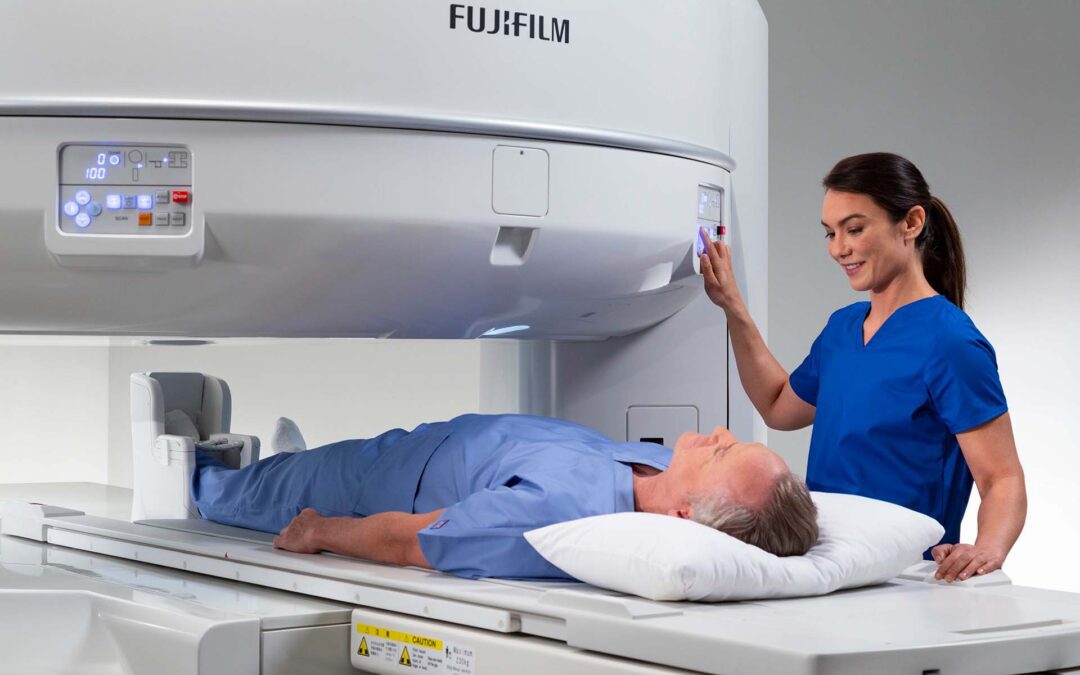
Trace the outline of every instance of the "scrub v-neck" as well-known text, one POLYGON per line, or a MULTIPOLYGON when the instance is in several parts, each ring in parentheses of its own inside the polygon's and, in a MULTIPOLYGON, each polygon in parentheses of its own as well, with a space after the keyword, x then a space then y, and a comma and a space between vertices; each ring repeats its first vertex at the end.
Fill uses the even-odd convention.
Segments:
POLYGON ((868 305, 867 311, 857 325, 857 347, 859 351, 868 349, 877 337, 899 312, 913 306, 926 301, 942 297, 939 293, 928 297, 916 300, 901 306, 894 310, 885 320, 868 340, 865 339, 865 331, 864 324, 872 308, 868 305))

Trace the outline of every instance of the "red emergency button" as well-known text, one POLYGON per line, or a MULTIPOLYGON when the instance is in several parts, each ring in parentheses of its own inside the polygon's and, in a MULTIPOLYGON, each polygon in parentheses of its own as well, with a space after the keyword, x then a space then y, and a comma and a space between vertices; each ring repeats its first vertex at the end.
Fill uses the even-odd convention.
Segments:
POLYGON ((182 190, 174 190, 171 195, 173 203, 188 203, 190 199, 190 192, 182 190))

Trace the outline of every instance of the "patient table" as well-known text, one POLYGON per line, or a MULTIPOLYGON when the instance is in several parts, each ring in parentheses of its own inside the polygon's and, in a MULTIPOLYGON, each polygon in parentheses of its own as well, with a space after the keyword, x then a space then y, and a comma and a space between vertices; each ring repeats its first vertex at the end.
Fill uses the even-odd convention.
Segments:
MULTIPOLYGON (((303 672, 348 672, 347 664, 367 672, 404 673, 403 659, 422 672, 443 673, 884 673, 1013 673, 1053 670, 1080 663, 1080 596, 1012 585, 1003 574, 947 586, 925 578, 929 572, 918 565, 888 584, 813 598, 719 604, 652 602, 575 583, 462 579, 432 571, 396 567, 328 555, 303 555, 272 549, 269 535, 191 519, 137 523, 54 507, 8 502, 0 520, 1 600, 20 609, 4 613, 5 635, 17 644, 27 632, 22 617, 55 601, 84 606, 63 613, 72 628, 57 633, 46 652, 54 659, 86 654, 87 611, 99 613, 96 630, 115 633, 109 642, 121 663, 138 664, 138 647, 157 640, 178 655, 153 672, 289 672, 289 665, 309 658, 303 672), (50 597, 19 594, 29 588, 51 588, 50 597), (201 669, 184 669, 196 656, 201 669)), ((99 486, 2 486, 0 496, 50 498, 108 491, 108 498, 85 499, 90 508, 122 517, 131 493, 99 486)), ((70 661, 42 672, 99 672, 70 661)))

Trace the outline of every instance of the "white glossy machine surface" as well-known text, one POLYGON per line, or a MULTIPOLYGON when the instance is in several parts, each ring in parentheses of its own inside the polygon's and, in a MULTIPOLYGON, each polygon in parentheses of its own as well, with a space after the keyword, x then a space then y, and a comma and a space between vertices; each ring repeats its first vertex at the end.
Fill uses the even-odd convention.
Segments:
MULTIPOLYGON (((729 371, 724 319, 702 296, 694 242, 700 226, 727 239, 750 311, 764 332, 767 289, 767 27, 753 0, 642 2, 539 0, 519 11, 466 3, 333 0, 317 3, 200 0, 177 7, 111 0, 98 3, 11 3, 0 23, 0 60, 20 67, 0 69, 0 332, 175 337, 517 338, 521 412, 555 415, 587 424, 616 439, 673 441, 677 432, 725 424, 742 438, 764 440, 764 429, 729 371), (139 26, 139 40, 115 38, 127 26, 139 26)), ((1080 602, 1071 595, 1010 586, 938 585, 910 579, 816 599, 716 605, 646 602, 579 585, 475 581, 327 556, 304 556, 273 550, 263 536, 190 521, 127 522, 131 498, 106 487, 4 486, 2 496, 21 500, 0 515, 0 596, 5 672, 276 672, 493 673, 1014 672, 1080 666, 1080 602), (41 617, 63 635, 48 641, 26 629, 20 617, 41 617)), ((162 431, 137 415, 150 439, 162 431)))

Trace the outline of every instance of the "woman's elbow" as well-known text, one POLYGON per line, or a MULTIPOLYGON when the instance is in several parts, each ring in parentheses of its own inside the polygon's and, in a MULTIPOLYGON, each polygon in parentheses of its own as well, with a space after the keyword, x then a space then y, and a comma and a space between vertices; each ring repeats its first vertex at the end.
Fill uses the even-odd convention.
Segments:
POLYGON ((812 419, 806 421, 802 416, 778 411, 774 408, 762 413, 762 417, 765 423, 770 429, 780 431, 793 431, 804 428, 812 423, 812 419))

